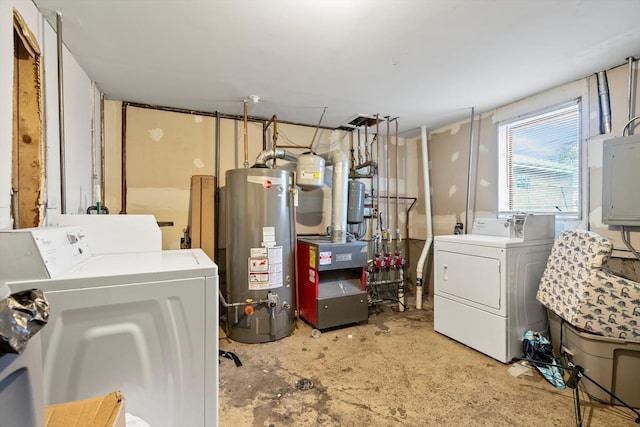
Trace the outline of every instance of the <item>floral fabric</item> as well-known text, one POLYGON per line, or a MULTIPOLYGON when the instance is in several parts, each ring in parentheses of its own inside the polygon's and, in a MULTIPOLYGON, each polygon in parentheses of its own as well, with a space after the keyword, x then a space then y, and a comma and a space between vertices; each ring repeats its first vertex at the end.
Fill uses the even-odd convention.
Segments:
POLYGON ((640 283, 617 276, 603 268, 613 249, 613 245, 608 239, 593 232, 582 230, 566 230, 561 232, 553 247, 537 293, 537 298, 543 305, 574 326, 601 335, 635 341, 640 341, 640 283))

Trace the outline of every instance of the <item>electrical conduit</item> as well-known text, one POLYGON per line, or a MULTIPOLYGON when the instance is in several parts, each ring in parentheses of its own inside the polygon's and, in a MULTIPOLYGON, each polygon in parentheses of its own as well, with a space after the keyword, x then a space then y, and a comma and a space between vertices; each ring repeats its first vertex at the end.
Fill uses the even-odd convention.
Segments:
POLYGON ((425 206, 427 233, 426 241, 416 267, 416 309, 422 309, 423 287, 423 268, 430 248, 433 241, 430 190, 429 163, 427 145, 427 133, 426 126, 421 126, 421 133, 422 155, 423 170, 425 206))

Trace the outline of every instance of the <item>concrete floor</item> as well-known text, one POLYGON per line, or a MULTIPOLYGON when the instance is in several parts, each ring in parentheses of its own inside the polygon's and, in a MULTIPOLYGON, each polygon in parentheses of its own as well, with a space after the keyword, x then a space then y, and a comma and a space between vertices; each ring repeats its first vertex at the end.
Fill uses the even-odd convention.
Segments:
MULTIPOLYGON (((318 339, 311 336, 312 327, 302 320, 298 320, 294 334, 274 342, 259 344, 247 344, 231 341, 221 330, 220 349, 236 353, 244 365, 239 368, 228 358, 220 358, 219 401, 220 405, 219 426, 454 426, 575 426, 576 422, 572 389, 559 390, 547 382, 534 369, 518 377, 510 374, 506 365, 435 332, 433 328, 433 311, 430 299, 422 310, 411 309, 398 313, 396 305, 383 305, 371 310, 368 323, 324 331, 318 339)), ((603 405, 591 401, 586 394, 580 392, 583 427, 634 426, 635 415, 623 407, 603 405)), ((408 307, 416 307, 412 300, 408 307)))

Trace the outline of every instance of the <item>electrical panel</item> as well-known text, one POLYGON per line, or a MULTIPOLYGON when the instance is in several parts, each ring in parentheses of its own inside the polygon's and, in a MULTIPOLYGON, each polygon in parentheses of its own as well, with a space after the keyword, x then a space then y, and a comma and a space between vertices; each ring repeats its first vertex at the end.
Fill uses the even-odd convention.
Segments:
POLYGON ((603 182, 602 205, 602 223, 611 225, 632 226, 640 226, 640 197, 638 197, 638 185, 640 185, 640 135, 633 135, 603 141, 603 182))

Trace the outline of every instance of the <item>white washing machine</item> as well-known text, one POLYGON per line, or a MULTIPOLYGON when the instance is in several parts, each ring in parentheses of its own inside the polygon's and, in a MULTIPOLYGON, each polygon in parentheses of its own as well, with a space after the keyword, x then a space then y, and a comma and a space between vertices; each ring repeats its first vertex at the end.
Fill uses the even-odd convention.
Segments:
POLYGON ((218 330, 218 268, 201 249, 100 254, 91 255, 86 235, 80 227, 58 227, 0 232, 0 244, 4 258, 0 263, 1 280, 7 283, 12 292, 32 288, 43 289, 50 306, 49 323, 41 330, 45 405, 101 396, 119 389, 125 399, 125 411, 142 419, 153 427, 192 426, 217 426, 218 330))
POLYGON ((545 268, 553 242, 553 224, 538 233, 527 233, 531 238, 511 237, 509 229, 514 223, 504 220, 495 220, 504 223, 498 227, 486 227, 474 224, 475 234, 437 236, 434 240, 434 330, 504 363, 522 355, 522 337, 527 330, 545 331, 547 327, 546 311, 535 298, 541 276, 545 268))

